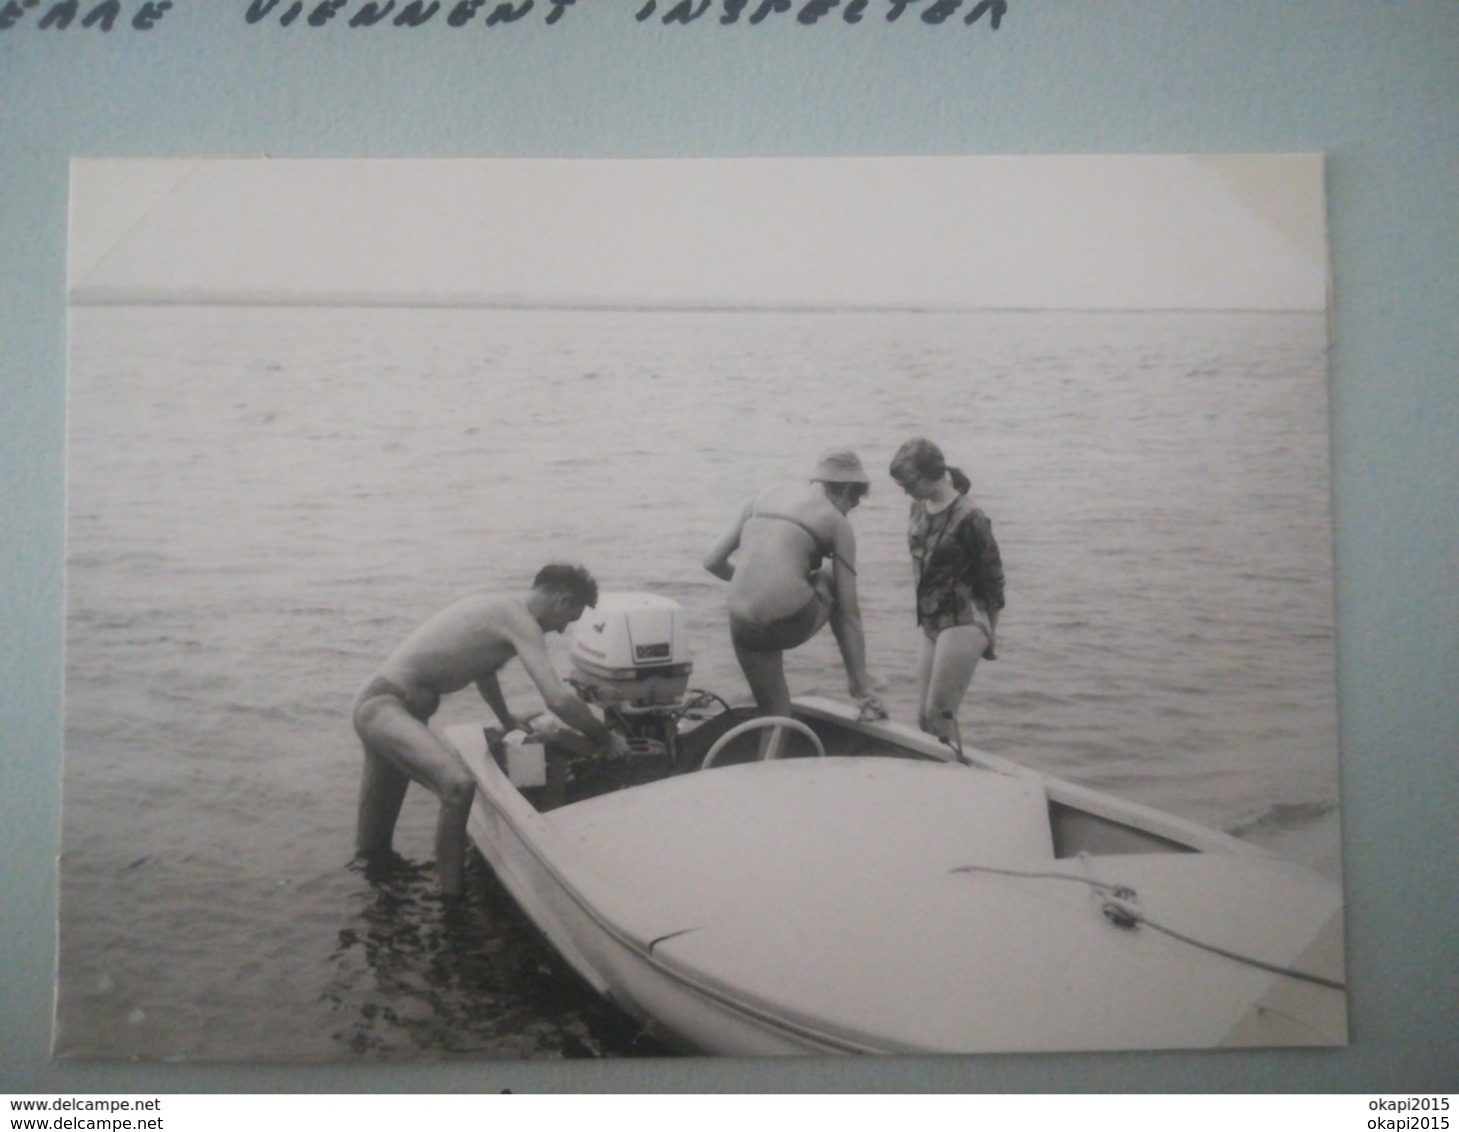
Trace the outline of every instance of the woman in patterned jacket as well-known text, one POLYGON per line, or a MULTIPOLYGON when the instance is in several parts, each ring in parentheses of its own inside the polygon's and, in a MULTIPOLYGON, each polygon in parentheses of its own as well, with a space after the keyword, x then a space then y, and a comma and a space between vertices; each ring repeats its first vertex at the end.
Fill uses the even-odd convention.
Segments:
POLYGON ((989 517, 968 499, 969 481, 959 469, 948 467, 941 450, 929 439, 918 437, 904 442, 891 460, 890 475, 911 499, 908 541, 916 576, 917 621, 922 634, 918 665, 919 727, 948 742, 959 743, 955 716, 980 659, 995 659, 996 625, 1004 603, 1004 573, 989 517))

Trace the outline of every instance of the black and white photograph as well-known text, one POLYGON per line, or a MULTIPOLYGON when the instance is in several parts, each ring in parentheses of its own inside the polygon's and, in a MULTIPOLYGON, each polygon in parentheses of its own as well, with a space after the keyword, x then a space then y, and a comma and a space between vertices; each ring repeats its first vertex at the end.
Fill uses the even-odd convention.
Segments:
POLYGON ((1348 1042, 1328 406, 1330 284, 1322 154, 631 159, 83 159, 72 162, 68 251, 65 724, 55 1054, 58 1058, 275 1063, 718 1056, 966 1054, 1342 1046, 1348 1042))

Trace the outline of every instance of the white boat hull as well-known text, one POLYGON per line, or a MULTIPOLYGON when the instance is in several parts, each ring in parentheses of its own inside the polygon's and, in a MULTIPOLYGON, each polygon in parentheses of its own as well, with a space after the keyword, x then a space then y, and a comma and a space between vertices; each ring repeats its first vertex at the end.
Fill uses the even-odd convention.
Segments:
POLYGON ((1338 887, 1292 863, 1213 831, 982 755, 973 765, 877 756, 877 747, 940 758, 946 750, 898 724, 856 724, 839 704, 806 700, 797 714, 834 725, 861 753, 713 768, 537 813, 499 770, 478 727, 448 732, 481 786, 470 832, 501 880, 553 946, 592 987, 659 1034, 704 1052, 743 1055, 1187 1048, 1228 1045, 1341 1044, 1346 1038, 1338 887), (1079 838, 1110 849, 1070 856, 1060 839, 1079 838))

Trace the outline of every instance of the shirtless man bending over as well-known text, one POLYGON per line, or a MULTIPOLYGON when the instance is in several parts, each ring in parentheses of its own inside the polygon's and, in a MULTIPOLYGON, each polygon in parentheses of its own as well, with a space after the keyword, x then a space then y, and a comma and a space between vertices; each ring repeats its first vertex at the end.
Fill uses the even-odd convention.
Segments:
POLYGON ((364 765, 357 830, 357 852, 370 862, 389 858, 394 830, 408 783, 413 780, 433 791, 441 801, 435 844, 441 891, 448 896, 461 893, 468 814, 475 794, 475 781, 461 757, 426 725, 444 696, 473 683, 507 731, 520 725, 505 703, 496 673, 512 657, 519 657, 550 711, 608 754, 624 755, 627 741, 607 729, 555 674, 547 653, 545 632, 563 630, 597 602, 597 584, 583 567, 555 564, 540 569, 529 592, 522 596, 472 595, 458 600, 422 624, 395 649, 357 695, 353 710, 353 724, 364 745, 364 765))

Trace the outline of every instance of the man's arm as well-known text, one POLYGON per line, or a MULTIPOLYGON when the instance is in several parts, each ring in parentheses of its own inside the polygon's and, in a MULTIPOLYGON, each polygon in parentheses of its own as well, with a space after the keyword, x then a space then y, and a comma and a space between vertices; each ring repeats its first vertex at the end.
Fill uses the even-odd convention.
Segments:
POLYGON ((580 732, 601 746, 619 747, 618 739, 560 679, 552 667, 541 628, 528 617, 523 624, 513 622, 512 633, 517 654, 542 697, 547 708, 571 728, 580 732))
POLYGON ((481 696, 497 717, 505 731, 512 731, 521 725, 508 709, 496 673, 491 673, 475 682, 481 696))

